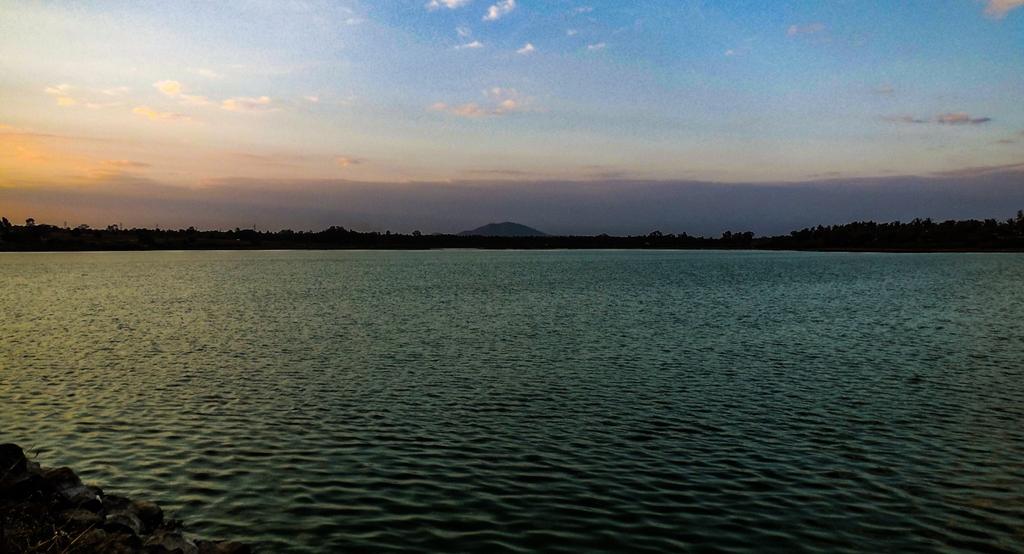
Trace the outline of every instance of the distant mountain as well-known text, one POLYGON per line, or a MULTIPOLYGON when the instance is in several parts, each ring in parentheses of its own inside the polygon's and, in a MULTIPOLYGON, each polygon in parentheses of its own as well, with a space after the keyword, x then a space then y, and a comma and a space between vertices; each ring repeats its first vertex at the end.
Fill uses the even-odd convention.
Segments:
POLYGON ((536 229, 520 224, 512 222, 503 222, 501 223, 492 223, 470 230, 457 233, 462 236, 512 237, 547 236, 547 234, 536 229))

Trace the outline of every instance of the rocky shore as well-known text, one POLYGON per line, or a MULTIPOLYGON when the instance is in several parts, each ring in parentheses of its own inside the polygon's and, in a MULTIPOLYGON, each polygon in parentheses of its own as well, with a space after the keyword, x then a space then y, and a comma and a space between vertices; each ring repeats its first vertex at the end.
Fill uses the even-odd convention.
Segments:
POLYGON ((252 550, 246 545, 234 542, 222 542, 197 539, 184 532, 180 522, 166 519, 160 507, 152 502, 125 498, 105 493, 98 487, 83 484, 78 476, 69 468, 46 468, 26 458, 22 449, 14 444, 1 444, 0 449, 0 552, 7 553, 216 554, 248 554, 252 550))

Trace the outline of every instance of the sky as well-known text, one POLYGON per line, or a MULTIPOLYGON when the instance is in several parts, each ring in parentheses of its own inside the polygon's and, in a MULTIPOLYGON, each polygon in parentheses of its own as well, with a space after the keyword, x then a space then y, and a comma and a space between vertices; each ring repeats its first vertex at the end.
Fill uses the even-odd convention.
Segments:
POLYGON ((1024 0, 734 0, 565 1, 561 0, 227 0, 215 2, 61 2, 0 0, 0 216, 63 223, 314 229, 333 224, 372 230, 451 232, 506 218, 564 233, 719 232, 727 228, 783 233, 795 225, 906 217, 1004 217, 1024 206, 1024 0))

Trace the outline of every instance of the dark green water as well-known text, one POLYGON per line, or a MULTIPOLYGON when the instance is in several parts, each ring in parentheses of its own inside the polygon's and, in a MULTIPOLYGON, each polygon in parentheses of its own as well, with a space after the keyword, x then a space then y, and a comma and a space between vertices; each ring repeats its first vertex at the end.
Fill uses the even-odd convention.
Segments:
POLYGON ((223 252, 0 255, 0 439, 36 449, 45 464, 67 464, 109 490, 157 500, 201 534, 259 542, 266 552, 664 552, 694 550, 747 552, 1024 551, 1024 256, 681 252, 442 252, 223 252))

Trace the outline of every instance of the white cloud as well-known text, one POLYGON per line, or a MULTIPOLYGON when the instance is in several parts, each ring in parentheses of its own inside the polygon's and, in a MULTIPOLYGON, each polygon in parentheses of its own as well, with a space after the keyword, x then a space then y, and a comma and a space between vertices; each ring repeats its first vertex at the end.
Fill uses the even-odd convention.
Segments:
POLYGON ((247 112, 252 113, 270 111, 272 102, 270 98, 265 95, 260 97, 237 97, 224 100, 221 104, 222 109, 237 112, 247 112))
POLYGON ((989 0, 985 12, 988 16, 996 19, 1000 19, 1006 16, 1011 11, 1017 8, 1024 6, 1024 0, 989 0))
POLYGON ((490 6, 487 13, 483 18, 484 21, 495 21, 515 10, 516 6, 516 0, 501 0, 491 6, 490 6))
POLYGON ((183 88, 180 82, 172 80, 162 80, 153 84, 154 87, 162 93, 170 97, 174 97, 182 93, 183 88))
POLYGON ((178 113, 157 111, 147 106, 140 106, 133 109, 132 112, 137 115, 156 121, 191 121, 190 117, 186 115, 178 113))
POLYGON ((471 36, 472 32, 470 28, 466 26, 460 26, 456 28, 457 36, 464 38, 471 36))
POLYGON ((518 54, 525 55, 530 54, 536 51, 536 48, 532 44, 528 42, 521 48, 516 51, 518 54))
POLYGON ((450 106, 443 102, 437 102, 428 107, 429 111, 443 112, 462 117, 473 118, 481 117, 488 115, 488 111, 481 107, 476 103, 468 103, 456 106, 450 106))
POLYGON ((58 85, 47 87, 44 90, 45 93, 50 95, 57 96, 67 96, 70 92, 72 87, 67 84, 58 84, 58 85))
POLYGON ((308 96, 304 96, 304 99, 312 103, 317 103, 321 100, 320 99, 318 95, 306 95, 308 96))
POLYGON ((205 96, 196 95, 180 94, 179 98, 182 104, 188 105, 199 106, 205 106, 211 104, 211 101, 205 96))
POLYGON ((205 106, 212 103, 206 96, 185 94, 183 85, 179 82, 174 80, 163 80, 152 84, 155 88, 165 95, 179 100, 182 104, 196 106, 205 106))
POLYGON ((74 87, 68 84, 59 84, 43 88, 47 95, 55 97, 56 104, 61 107, 80 106, 91 109, 102 109, 121 105, 121 102, 115 101, 110 102, 96 101, 98 94, 105 98, 122 96, 130 90, 125 87, 120 87, 102 90, 90 89, 83 90, 79 87, 74 87))
POLYGON ((219 79, 223 76, 212 70, 205 68, 200 68, 194 71, 201 76, 212 79, 219 79))
POLYGON ((44 91, 47 95, 54 96, 57 105, 61 107, 68 107, 78 105, 79 101, 71 96, 73 87, 68 84, 58 84, 58 85, 46 87, 44 91))
POLYGON ((462 7, 468 4, 472 0, 431 0, 426 4, 426 8, 431 11, 444 7, 450 9, 454 9, 462 7))
POLYGON ((588 44, 587 49, 590 51, 597 51, 605 49, 607 45, 603 42, 599 42, 601 43, 588 44))
POLYGON ((593 7, 587 6, 582 6, 573 9, 571 13, 575 15, 593 12, 593 7))
POLYGON ((484 44, 479 41, 472 41, 472 42, 455 46, 455 50, 472 49, 476 49, 483 48, 484 44))
POLYGON ((794 36, 806 34, 814 34, 822 32, 827 28, 823 23, 817 22, 805 25, 791 25, 787 30, 787 35, 792 37, 794 36))
POLYGON ((105 95, 110 96, 122 96, 131 91, 128 87, 121 86, 123 87, 115 87, 101 90, 100 92, 105 95))
POLYGON ((523 111, 524 107, 524 102, 520 94, 514 89, 498 87, 493 87, 482 92, 487 99, 485 106, 475 102, 471 102, 458 105, 450 105, 444 102, 437 102, 428 107, 430 111, 442 112, 465 118, 479 118, 489 116, 501 116, 523 111))
POLYGON ((481 117, 489 114, 489 112, 475 103, 469 103, 459 106, 451 108, 451 113, 452 113, 461 117, 468 117, 472 118, 481 117))

